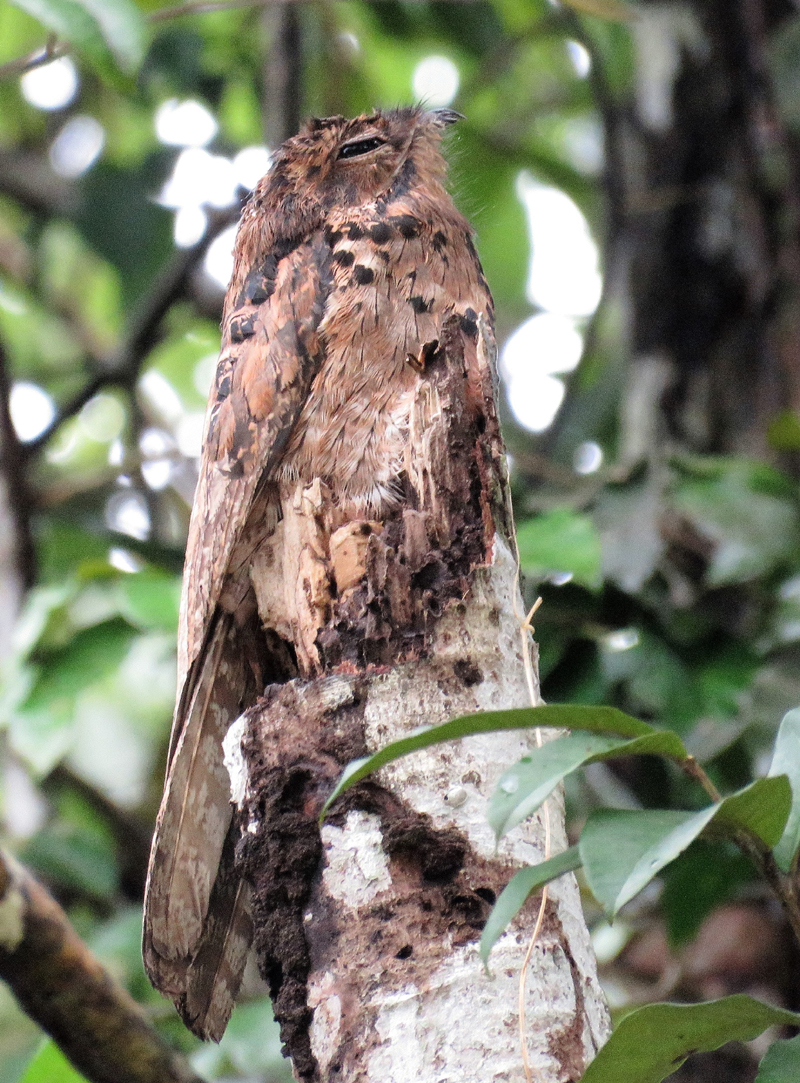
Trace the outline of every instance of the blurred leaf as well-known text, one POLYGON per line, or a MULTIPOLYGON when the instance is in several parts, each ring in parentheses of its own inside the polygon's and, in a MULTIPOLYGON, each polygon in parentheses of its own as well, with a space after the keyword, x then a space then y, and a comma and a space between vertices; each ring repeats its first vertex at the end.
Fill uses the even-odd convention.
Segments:
POLYGON ((63 644, 69 635, 66 619, 67 606, 76 593, 76 585, 73 581, 58 585, 36 587, 28 593, 22 612, 15 626, 13 645, 16 654, 27 658, 37 645, 43 644, 50 647, 63 644))
POLYGON ((516 532, 522 572, 540 580, 553 572, 571 573, 575 581, 592 588, 600 586, 601 554, 600 538, 589 516, 564 508, 551 510, 521 524, 516 532))
POLYGON ((594 896, 611 918, 702 833, 712 825, 730 836, 742 828, 756 835, 768 846, 772 846, 781 835, 789 813, 791 794, 788 778, 783 776, 759 780, 720 802, 695 813, 666 810, 627 810, 601 809, 592 813, 584 826, 579 845, 587 882, 594 896))
POLYGON ((533 813, 566 775, 587 764, 621 756, 656 754, 684 760, 686 752, 680 740, 674 733, 663 731, 632 739, 614 738, 578 732, 547 742, 504 772, 490 801, 487 816, 497 839, 533 813))
POLYGON ((97 21, 78 0, 11 0, 12 3, 36 19, 49 30, 70 42, 92 59, 106 65, 109 59, 109 51, 101 29, 97 21))
POLYGON ((800 1026, 800 1015, 762 1003, 746 995, 738 994, 702 1004, 650 1004, 625 1016, 584 1074, 580 1083, 658 1083, 674 1073, 692 1053, 715 1050, 729 1041, 751 1041, 771 1026, 800 1026))
POLYGON ((690 670, 682 658, 664 638, 644 629, 634 629, 638 640, 632 645, 619 650, 609 636, 601 644, 603 650, 601 656, 604 675, 610 684, 625 682, 626 706, 637 713, 656 717, 680 732, 695 721, 703 706, 690 670))
POLYGON ((126 654, 136 633, 130 624, 118 617, 77 632, 64 647, 46 652, 45 657, 34 660, 34 676, 27 694, 13 709, 10 730, 12 746, 36 773, 43 774, 50 770, 69 749, 72 739, 75 697, 82 691, 115 670, 126 654))
POLYGON ((181 585, 181 579, 153 569, 124 576, 119 583, 119 591, 121 598, 121 612, 131 623, 145 630, 160 629, 173 633, 177 632, 181 585))
POLYGON ((540 707, 487 712, 460 717, 438 726, 421 729, 413 734, 387 745, 372 756, 353 761, 347 766, 319 815, 323 818, 333 801, 343 792, 372 772, 405 755, 448 740, 464 737, 472 734, 543 727, 584 729, 596 733, 611 733, 629 737, 636 737, 654 733, 654 728, 611 707, 588 707, 569 705, 545 705, 540 707))
POLYGON ((792 1039, 775 1041, 769 1048, 762 1059, 754 1083, 795 1083, 800 1077, 800 1034, 792 1039))
POLYGON ((626 484, 608 486, 600 493, 594 509, 593 517, 601 539, 603 576, 619 585, 625 591, 635 594, 640 590, 656 569, 665 547, 660 527, 660 519, 663 514, 663 479, 652 471, 648 471, 643 478, 637 478, 626 484))
POLYGON ((782 719, 775 742, 772 761, 769 771, 769 777, 784 775, 788 776, 792 791, 791 811, 782 836, 774 849, 774 856, 780 868, 785 872, 789 873, 795 853, 800 845, 800 708, 795 708, 787 713, 782 719))
POLYGON ((153 284, 158 274, 173 254, 172 231, 172 215, 155 201, 167 171, 167 152, 153 156, 137 168, 120 168, 102 160, 85 175, 82 182, 82 199, 75 223, 94 250, 110 261, 120 271, 122 294, 129 309, 153 284))
POLYGON ((733 459, 723 465, 717 460, 706 463, 690 462, 687 475, 677 482, 673 497, 675 508, 690 520, 714 545, 705 580, 711 586, 736 583, 769 573, 795 558, 800 544, 800 520, 788 479, 763 464, 733 459))
POLYGON ((113 64, 111 57, 125 70, 131 71, 140 61, 144 51, 145 25, 141 13, 130 0, 10 0, 17 6, 42 23, 46 28, 72 44, 97 66, 102 73, 109 74, 113 64))
POLYGON ((776 416, 768 426, 767 437, 770 446, 779 451, 796 451, 800 449, 800 419, 794 411, 785 411, 776 416))
POLYGON ((132 71, 138 66, 144 55, 146 36, 146 25, 143 15, 133 0, 76 0, 97 22, 106 41, 124 70, 132 71))
POLYGON ((660 908, 665 920, 668 940, 671 948, 676 949, 693 940, 705 920, 714 909, 737 895, 743 886, 752 883, 757 876, 754 866, 733 843, 713 842, 700 838, 662 870, 663 889, 660 899, 660 908))
POLYGON ((216 1047, 208 1043, 191 1057, 193 1069, 210 1078, 230 1077, 235 1072, 253 1080, 264 1080, 270 1083, 291 1083, 293 1078, 289 1061, 282 1056, 279 1027, 275 1020, 271 1000, 264 998, 238 1004, 221 1041, 216 1047))
POLYGON ((56 822, 31 837, 21 851, 21 858, 38 876, 48 881, 99 899, 111 899, 116 892, 119 884, 119 869, 113 838, 96 824, 83 824, 56 822))
POLYGON ((577 845, 539 864, 522 869, 513 876, 498 898, 488 918, 481 937, 480 952, 483 963, 487 965, 490 952, 499 937, 516 915, 532 893, 557 877, 580 867, 581 863, 577 845))
POLYGON ((129 623, 119 618, 113 618, 78 632, 67 646, 60 650, 50 653, 40 664, 39 674, 22 709, 34 711, 48 706, 57 700, 73 697, 84 688, 98 681, 116 668, 125 656, 136 633, 129 623))
POLYGON ((24 1073, 20 1078, 19 1083, 88 1083, 85 1077, 78 1072, 70 1063, 52 1040, 47 1039, 29 1063, 24 1073))
POLYGON ((37 545, 40 576, 46 582, 62 583, 66 579, 70 579, 74 573, 80 573, 83 566, 88 563, 107 565, 109 546, 108 539, 63 516, 50 515, 36 523, 37 545))

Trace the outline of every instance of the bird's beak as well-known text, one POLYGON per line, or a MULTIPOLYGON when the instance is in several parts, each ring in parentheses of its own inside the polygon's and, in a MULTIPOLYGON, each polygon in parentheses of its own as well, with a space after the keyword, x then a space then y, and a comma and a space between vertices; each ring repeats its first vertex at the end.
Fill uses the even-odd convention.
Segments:
POLYGON ((464 115, 454 110, 445 108, 430 110, 429 115, 435 123, 443 127, 456 123, 457 121, 465 119, 464 115))

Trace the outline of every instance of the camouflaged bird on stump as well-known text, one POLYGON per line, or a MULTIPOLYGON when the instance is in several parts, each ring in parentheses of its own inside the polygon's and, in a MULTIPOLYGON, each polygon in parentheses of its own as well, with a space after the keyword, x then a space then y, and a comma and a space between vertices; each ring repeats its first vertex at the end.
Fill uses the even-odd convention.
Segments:
MULTIPOLYGON (((408 1052, 378 1021, 397 989, 420 988, 466 952, 469 981, 459 981, 458 1016, 469 1017, 469 997, 494 999, 508 1026, 516 1005, 502 983, 486 983, 474 948, 491 903, 515 866, 541 852, 536 828, 518 832, 496 858, 482 812, 499 770, 526 751, 525 737, 501 735, 428 754, 427 798, 404 762, 351 792, 320 832, 318 811, 344 764, 414 727, 480 709, 528 705, 518 621, 511 517, 497 414, 492 302, 467 223, 446 193, 440 135, 458 114, 410 108, 355 118, 314 119, 281 147, 243 214, 224 311, 222 348, 208 410, 200 477, 190 526, 181 614, 178 693, 165 791, 151 854, 144 928, 144 958, 152 982, 174 1000, 188 1026, 203 1037, 220 1038, 230 1014, 252 940, 297 1078, 354 1080, 397 1077, 385 1060, 408 1052)), ((572 1004, 555 1064, 577 1071, 603 1026, 590 1020, 575 982, 592 983, 590 962, 566 969, 572 1004)), ((438 1029, 436 1063, 460 1056, 449 1022, 438 1029)), ((557 900, 542 942, 562 940, 557 900)), ((504 1032, 496 1053, 517 1063, 513 1040, 504 1032)))

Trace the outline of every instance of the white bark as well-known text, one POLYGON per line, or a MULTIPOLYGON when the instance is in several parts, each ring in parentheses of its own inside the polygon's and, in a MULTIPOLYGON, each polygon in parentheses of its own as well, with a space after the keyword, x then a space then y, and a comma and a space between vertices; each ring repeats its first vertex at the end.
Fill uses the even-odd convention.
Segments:
MULTIPOLYGON (((336 908, 338 926, 352 930, 352 947, 320 959, 309 979, 309 1003, 315 1009, 310 1041, 323 1079, 334 1078, 331 1067, 345 1058, 347 1083, 460 1083, 468 1079, 522 1081, 524 1077, 518 1034, 518 981, 537 911, 531 903, 492 951, 490 978, 479 960, 477 939, 453 945, 445 936, 420 968, 412 962, 421 944, 412 927, 407 930, 414 950, 405 967, 394 960, 392 973, 370 973, 355 954, 361 931, 374 925, 367 912, 383 903, 391 906, 398 890, 391 860, 383 850, 379 816, 349 811, 343 825, 323 827, 324 868, 307 910, 308 934, 313 945, 317 916, 336 908)), ((433 652, 435 667, 420 662, 400 667, 371 683, 364 718, 370 752, 424 724, 437 724, 465 712, 530 705, 523 667, 521 630, 514 614, 515 564, 506 544, 496 539, 494 566, 480 571, 470 603, 449 612, 438 625, 433 652), (484 679, 459 696, 441 683, 442 668, 467 656, 482 671, 484 679)), ((526 998, 527 1051, 535 1079, 555 1083, 576 1078, 608 1034, 608 1021, 574 877, 569 874, 551 886, 547 917, 529 965, 526 998)), ((544 859, 542 814, 506 835, 495 855, 494 838, 486 818, 487 802, 503 769, 527 753, 532 740, 524 733, 512 732, 472 737, 415 753, 381 770, 380 783, 416 812, 428 815, 436 829, 455 829, 464 835, 479 863, 487 863, 486 882, 495 882, 489 869, 500 868, 505 882, 517 868, 544 859)), ((565 847, 561 801, 550 799, 549 808, 553 853, 565 847)))

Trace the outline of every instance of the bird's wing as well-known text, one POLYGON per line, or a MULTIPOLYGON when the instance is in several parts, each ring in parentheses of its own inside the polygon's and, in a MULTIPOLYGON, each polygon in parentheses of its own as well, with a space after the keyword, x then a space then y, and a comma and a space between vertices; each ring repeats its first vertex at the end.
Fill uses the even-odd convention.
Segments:
POLYGON ((270 474, 285 447, 293 425, 323 356, 319 330, 330 286, 330 250, 320 233, 277 262, 268 256, 265 270, 256 266, 247 279, 237 306, 226 320, 221 354, 208 408, 202 461, 187 545, 179 638, 179 690, 187 697, 186 678, 201 651, 219 598, 232 553, 243 529, 257 489, 270 474))
POLYGON ((228 727, 254 696, 242 649, 236 611, 220 604, 232 557, 258 493, 275 468, 324 354, 319 330, 330 286, 330 250, 319 233, 277 261, 272 257, 253 269, 224 324, 222 349, 208 409, 200 475, 190 526, 181 606, 178 698, 172 731, 166 783, 151 851, 146 891, 143 954, 153 984, 175 999, 190 1026, 206 1034, 218 1029, 219 1023, 205 1024, 210 1001, 219 994, 224 1004, 222 1030, 232 1005, 231 959, 242 956, 242 938, 249 935, 249 917, 243 893, 216 882, 231 823, 230 788, 220 745, 228 727), (228 962, 208 948, 212 931, 215 942, 230 947, 228 962), (222 899, 214 914, 209 914, 209 900, 222 899))

